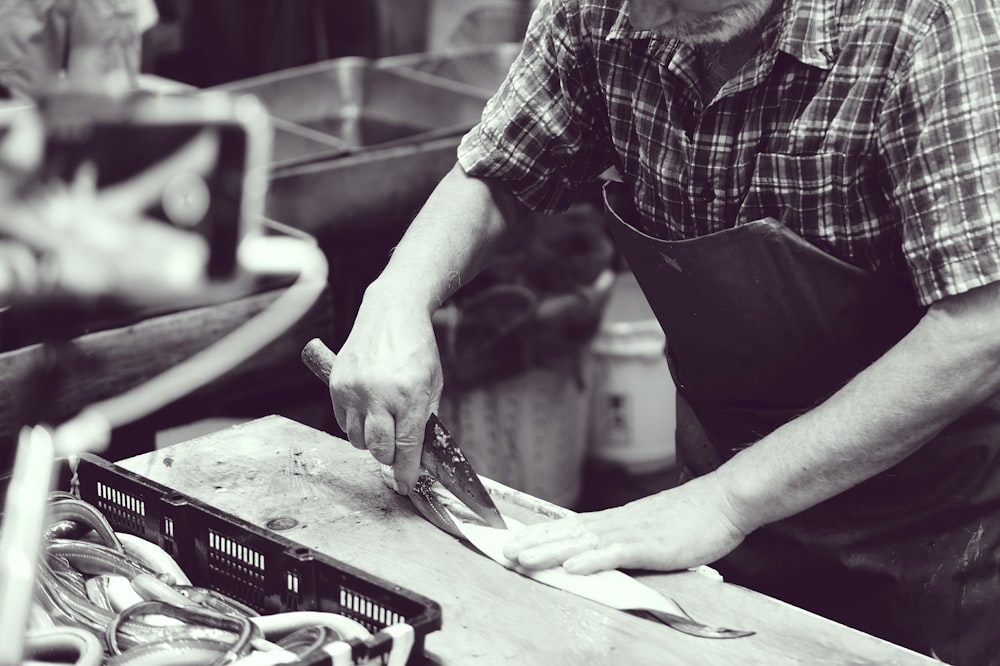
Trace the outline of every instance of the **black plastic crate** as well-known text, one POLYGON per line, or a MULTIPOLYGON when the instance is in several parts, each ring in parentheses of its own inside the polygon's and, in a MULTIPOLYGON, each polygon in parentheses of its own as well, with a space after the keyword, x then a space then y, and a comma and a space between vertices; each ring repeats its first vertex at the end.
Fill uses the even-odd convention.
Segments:
POLYGON ((363 624, 375 635, 371 642, 352 641, 353 664, 386 664, 393 644, 393 636, 380 630, 403 621, 413 627, 414 643, 407 664, 423 664, 425 635, 442 627, 440 604, 429 599, 242 520, 94 456, 82 455, 77 469, 80 497, 102 511, 116 531, 127 532, 157 544, 173 557, 195 585, 217 590, 249 605, 262 614, 302 610, 341 613, 363 624))

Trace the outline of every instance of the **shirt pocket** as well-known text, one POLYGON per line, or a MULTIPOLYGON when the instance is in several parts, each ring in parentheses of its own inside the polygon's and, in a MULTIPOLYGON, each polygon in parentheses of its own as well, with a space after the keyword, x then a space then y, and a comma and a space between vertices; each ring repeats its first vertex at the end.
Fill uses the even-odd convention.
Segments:
POLYGON ((825 152, 805 155, 774 153, 759 153, 753 163, 747 189, 737 215, 738 225, 767 217, 773 217, 811 243, 840 258, 850 260, 858 251, 857 242, 875 231, 872 211, 866 210, 861 157, 836 152, 825 152))

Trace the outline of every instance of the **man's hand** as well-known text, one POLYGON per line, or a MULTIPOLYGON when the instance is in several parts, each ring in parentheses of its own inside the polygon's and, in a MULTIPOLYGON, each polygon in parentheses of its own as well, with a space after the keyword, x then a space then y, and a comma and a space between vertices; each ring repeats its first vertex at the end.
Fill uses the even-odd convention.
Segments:
POLYGON ((430 414, 437 411, 442 391, 442 373, 438 351, 430 319, 426 313, 407 313, 407 305, 374 299, 363 305, 350 335, 338 355, 331 374, 329 388, 337 422, 355 447, 369 450, 378 461, 394 467, 394 476, 399 493, 407 494, 417 480, 425 426, 430 414), (374 307, 374 302, 386 304, 374 307))
POLYGON ((550 568, 562 564, 567 571, 578 575, 616 568, 631 568, 668 571, 685 569, 713 562, 736 548, 753 527, 740 527, 735 520, 736 513, 730 505, 716 475, 710 474, 692 480, 678 487, 615 508, 530 526, 518 532, 504 548, 505 556, 530 569, 550 568))
POLYGON ((504 185, 468 177, 457 164, 435 189, 394 250, 386 269, 366 290, 361 309, 333 367, 329 385, 336 419, 354 446, 368 449, 379 462, 393 465, 398 491, 407 494, 417 480, 424 430, 430 414, 437 411, 443 385, 440 359, 431 321, 432 314, 448 296, 474 276, 488 260, 514 216, 515 198, 504 185))

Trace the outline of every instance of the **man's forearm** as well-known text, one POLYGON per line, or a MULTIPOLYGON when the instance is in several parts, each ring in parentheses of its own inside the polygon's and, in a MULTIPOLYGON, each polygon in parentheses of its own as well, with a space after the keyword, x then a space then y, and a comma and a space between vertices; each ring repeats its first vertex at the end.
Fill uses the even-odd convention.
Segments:
POLYGON ((415 307, 431 313, 450 295, 473 277, 485 266, 498 242, 515 216, 518 204, 503 184, 467 177, 457 164, 435 189, 394 250, 388 266, 369 288, 383 302, 398 299, 400 306, 415 307))
POLYGON ((732 520, 746 530, 793 515, 847 489, 903 460, 966 410, 1000 391, 1000 287, 990 285, 936 304, 905 338, 821 405, 785 425, 732 458, 715 472, 734 513, 732 520))

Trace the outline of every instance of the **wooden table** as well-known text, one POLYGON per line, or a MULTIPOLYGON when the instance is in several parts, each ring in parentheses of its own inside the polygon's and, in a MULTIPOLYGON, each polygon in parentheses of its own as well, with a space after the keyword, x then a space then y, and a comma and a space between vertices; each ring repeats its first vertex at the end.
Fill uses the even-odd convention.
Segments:
MULTIPOLYGON (((644 582, 671 597, 696 618, 709 624, 756 631, 752 637, 725 640, 697 639, 657 623, 624 613, 532 581, 504 568, 423 520, 408 501, 385 487, 377 461, 346 442, 283 417, 271 416, 119 462, 123 467, 263 527, 274 518, 291 517, 298 523, 282 535, 437 601, 442 605, 443 628, 427 636, 426 651, 429 661, 450 666, 473 664, 542 664, 546 666, 604 664, 760 665, 805 664, 902 665, 939 664, 934 660, 757 593, 692 572, 638 576, 644 582)), ((501 511, 529 521, 524 508, 499 500, 501 511)))

